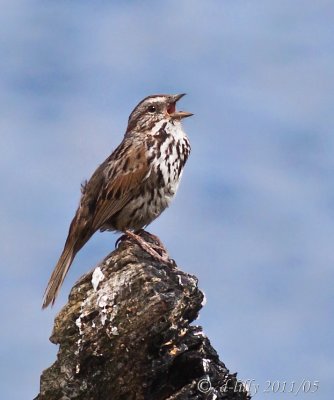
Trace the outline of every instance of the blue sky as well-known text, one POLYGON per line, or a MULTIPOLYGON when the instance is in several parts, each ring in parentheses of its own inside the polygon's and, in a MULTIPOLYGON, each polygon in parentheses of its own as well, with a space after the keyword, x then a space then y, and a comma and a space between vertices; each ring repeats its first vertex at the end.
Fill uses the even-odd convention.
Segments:
POLYGON ((81 184, 122 139, 129 113, 144 96, 156 93, 187 93, 181 107, 196 114, 183 122, 193 147, 175 203, 148 229, 160 237, 182 269, 198 276, 200 288, 206 293, 207 301, 198 321, 231 371, 238 371, 240 379, 254 379, 263 392, 266 381, 320 381, 316 395, 299 393, 299 398, 330 399, 334 370, 333 335, 334 145, 334 5, 330 0, 235 1, 221 0, 168 0, 163 2, 109 1, 35 1, 13 0, 1 2, 0 27, 0 170, 2 187, 0 213, 1 291, 1 390, 3 397, 14 400, 32 398, 38 393, 40 373, 55 360, 57 348, 48 341, 55 315, 64 303, 74 282, 113 249, 117 236, 110 233, 96 234, 76 258, 55 307, 45 312, 40 311, 45 285, 62 249, 68 227, 79 200, 81 184))

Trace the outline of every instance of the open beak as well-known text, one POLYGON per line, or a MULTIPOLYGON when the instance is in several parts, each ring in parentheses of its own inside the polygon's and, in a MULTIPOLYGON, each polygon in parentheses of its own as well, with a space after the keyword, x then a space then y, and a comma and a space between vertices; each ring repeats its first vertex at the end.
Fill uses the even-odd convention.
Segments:
POLYGON ((181 119, 192 116, 194 114, 189 112, 183 111, 176 111, 176 102, 182 98, 184 95, 185 97, 185 93, 182 94, 172 95, 170 104, 167 109, 167 112, 169 116, 173 119, 181 119))

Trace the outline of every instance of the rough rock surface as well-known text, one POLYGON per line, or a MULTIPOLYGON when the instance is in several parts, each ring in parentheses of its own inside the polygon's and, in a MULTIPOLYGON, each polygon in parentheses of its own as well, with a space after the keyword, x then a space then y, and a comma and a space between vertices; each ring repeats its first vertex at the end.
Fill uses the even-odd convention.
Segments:
MULTIPOLYGON (((209 399, 249 399, 244 386, 236 378, 236 374, 231 374, 222 362, 199 326, 191 326, 203 304, 203 293, 197 288, 197 278, 179 270, 175 264, 164 265, 156 262, 136 244, 125 241, 95 269, 81 278, 72 289, 68 302, 56 317, 52 335, 50 340, 60 346, 56 362, 42 373, 40 391, 36 399, 41 400, 113 400, 150 399, 154 400, 209 399)), ((150 236, 145 235, 147 241, 153 240, 150 236)))

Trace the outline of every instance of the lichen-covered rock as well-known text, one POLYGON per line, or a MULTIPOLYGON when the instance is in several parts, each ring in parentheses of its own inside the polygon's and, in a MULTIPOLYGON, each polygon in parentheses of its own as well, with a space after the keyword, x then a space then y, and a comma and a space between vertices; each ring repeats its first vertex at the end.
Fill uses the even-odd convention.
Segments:
MULTIPOLYGON (((42 373, 40 393, 36 399, 41 400, 62 400, 73 399, 80 400, 157 399, 248 399, 245 389, 220 361, 217 354, 200 328, 189 324, 196 318, 203 302, 203 293, 198 289, 196 278, 179 270, 174 263, 162 265, 155 261, 137 245, 129 241, 125 241, 95 269, 81 278, 72 289, 67 305, 63 308, 56 318, 52 335, 50 339, 53 343, 60 345, 57 360, 53 365, 42 373)), ((145 235, 147 241, 153 240, 150 236, 145 235)))

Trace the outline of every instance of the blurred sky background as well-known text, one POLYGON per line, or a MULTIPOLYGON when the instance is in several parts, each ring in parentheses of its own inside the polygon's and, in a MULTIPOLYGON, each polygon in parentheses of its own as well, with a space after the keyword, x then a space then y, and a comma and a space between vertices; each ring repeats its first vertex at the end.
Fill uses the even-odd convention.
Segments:
MULTIPOLYGON (((38 393, 40 373, 55 361, 57 347, 48 341, 55 315, 64 304, 74 282, 113 249, 118 236, 111 233, 96 234, 76 258, 54 308, 41 312, 42 296, 48 279, 61 251, 80 196, 80 185, 111 152, 122 139, 130 112, 143 97, 156 93, 188 93, 179 104, 182 109, 193 112, 195 116, 183 122, 193 147, 175 203, 148 229, 159 236, 181 269, 198 276, 200 288, 206 293, 207 302, 198 320, 227 367, 242 379, 254 379, 263 392, 266 381, 320 381, 316 395, 299 393, 298 398, 331 399, 334 370, 334 297, 333 293, 334 235, 334 2, 327 0, 242 1, 238 0, 94 1, 39 1, 9 0, 0 2, 0 65, 1 283, 1 367, 0 376, 1 398, 10 400, 31 399, 38 393)), ((267 394, 268 398, 282 398, 279 394, 267 394)), ((295 398, 291 393, 283 398, 295 398)))

